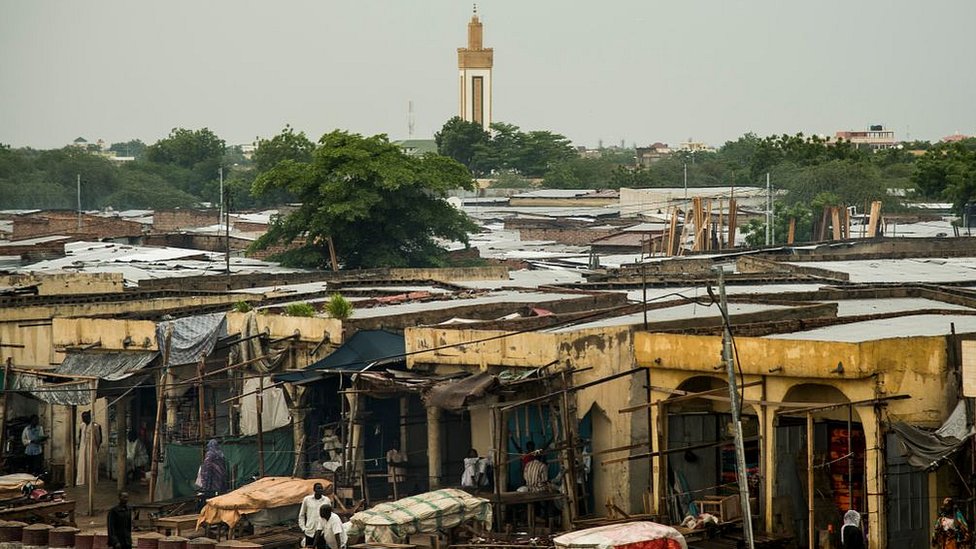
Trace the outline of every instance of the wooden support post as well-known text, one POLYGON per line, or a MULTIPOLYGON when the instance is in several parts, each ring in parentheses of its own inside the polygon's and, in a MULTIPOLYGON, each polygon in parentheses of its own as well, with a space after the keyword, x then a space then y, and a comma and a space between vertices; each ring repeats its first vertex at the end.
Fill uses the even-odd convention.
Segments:
POLYGON ((77 443, 76 439, 77 427, 77 406, 71 405, 69 408, 69 417, 67 418, 66 449, 66 486, 76 486, 76 460, 77 443))
MULTIPOLYGON (((7 357, 4 364, 2 387, 4 389, 0 393, 0 418, 0 449, 5 448, 6 438, 6 425, 8 417, 7 413, 8 403, 7 391, 10 385, 9 378, 12 365, 12 357, 7 357)), ((69 449, 69 454, 72 454, 69 449)))
POLYGON ((668 492, 669 488, 668 477, 668 457, 667 453, 668 447, 668 405, 662 400, 658 408, 658 451, 660 455, 659 459, 658 484, 660 488, 660 500, 658 513, 669 517, 669 499, 668 492))
POLYGON ((205 357, 202 353, 199 359, 197 368, 198 376, 198 381, 196 385, 198 400, 198 435, 201 442, 201 447, 202 457, 205 457, 206 447, 206 435, 205 412, 205 390, 204 383, 205 357))
POLYGON ((823 241, 826 239, 827 229, 829 221, 831 209, 830 207, 824 206, 822 213, 821 218, 816 235, 817 237, 817 241, 823 241))
POLYGON ((96 448, 95 447, 95 404, 97 396, 97 380, 91 380, 90 385, 91 398, 90 407, 91 421, 86 428, 88 460, 87 468, 88 508, 88 516, 94 515, 94 492, 98 469, 96 448))
POLYGON ((877 234, 880 218, 882 202, 880 201, 875 201, 871 203, 870 214, 866 238, 873 238, 877 236, 877 234))
POLYGON ((401 396, 399 400, 400 427, 399 431, 400 447, 401 451, 408 455, 409 455, 409 448, 408 444, 409 430, 407 422, 407 418, 409 417, 409 396, 401 396))
POLYGON ((677 229, 678 221, 678 209, 676 206, 672 212, 668 230, 668 248, 665 255, 670 257, 677 253, 677 245, 679 241, 679 234, 677 229))
POLYGON ((707 199, 705 203, 704 226, 705 229, 703 246, 704 250, 709 251, 712 249, 712 223, 711 219, 712 207, 712 199, 707 199))
POLYGON ((566 477, 568 486, 566 492, 568 497, 567 506, 569 511, 570 527, 578 513, 577 474, 576 447, 577 443, 575 414, 571 414, 569 393, 567 389, 569 380, 565 372, 561 372, 563 387, 561 407, 566 444, 566 451, 568 467, 566 477))
POLYGON ((265 477, 265 460, 263 434, 263 394, 264 385, 263 375, 258 377, 259 385, 256 395, 256 413, 257 435, 258 462, 259 470, 259 477, 265 477))
POLYGON ((834 241, 840 240, 844 237, 842 235, 841 216, 840 207, 835 206, 831 208, 832 237, 834 241))
POLYGON ((441 487, 442 467, 441 427, 441 409, 435 406, 427 406, 428 448, 429 484, 429 490, 435 490, 441 487))
POLYGON ((788 229, 787 242, 788 245, 792 245, 795 240, 796 224, 796 218, 792 216, 789 220, 789 225, 788 229))
POLYGON ((334 242, 331 236, 327 237, 327 241, 330 258, 331 266, 333 271, 335 272, 339 271, 337 259, 337 255, 335 249, 334 242))
POLYGON ((127 413, 129 406, 129 397, 123 397, 117 401, 115 406, 116 410, 116 470, 117 490, 120 492, 125 490, 127 482, 127 456, 126 452, 127 446, 127 413))
POLYGON ((735 198, 731 198, 729 202, 728 239, 727 237, 728 244, 728 248, 734 248, 735 246, 737 225, 737 203, 735 198))
MULTIPOLYGON (((652 414, 653 408, 647 407, 646 411, 647 446, 649 451, 653 451, 652 443, 653 429, 653 419, 652 414)), ((649 470, 648 473, 648 489, 651 495, 653 495, 656 481, 654 477, 653 459, 648 461, 649 470)), ((650 403, 653 395, 651 381, 651 368, 647 367, 645 377, 647 393, 647 402, 650 403)), ((651 506, 647 501, 647 496, 645 496, 645 513, 651 513, 651 506)))
POLYGON ((168 377, 168 366, 173 328, 170 326, 167 330, 164 340, 163 356, 162 358, 163 368, 160 372, 157 387, 157 407, 153 435, 151 467, 149 490, 149 499, 150 503, 155 502, 158 477, 158 473, 161 445, 161 430, 163 419, 163 409, 165 405, 166 382, 168 377))
POLYGON ((724 249, 725 245, 723 209, 723 199, 719 199, 718 214, 718 221, 717 225, 718 227, 716 235, 718 243, 718 249, 724 249))
POLYGON ((807 450, 807 492, 808 520, 808 547, 812 548, 817 547, 815 533, 815 517, 814 506, 815 502, 814 495, 815 490, 814 483, 814 422, 812 412, 808 412, 806 426, 807 450))

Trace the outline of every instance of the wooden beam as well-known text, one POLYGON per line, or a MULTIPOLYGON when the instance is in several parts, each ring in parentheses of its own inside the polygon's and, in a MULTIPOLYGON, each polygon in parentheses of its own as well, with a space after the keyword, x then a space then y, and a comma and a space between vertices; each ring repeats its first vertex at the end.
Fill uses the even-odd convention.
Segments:
MULTIPOLYGON (((601 465, 605 465, 622 462, 648 458, 659 457, 675 453, 700 449, 712 448, 731 444, 735 444, 733 439, 724 440, 679 447, 670 449, 666 448, 662 450, 649 452, 601 461, 601 465)), ((747 442, 759 440, 760 436, 753 436, 742 439, 747 442)))
POLYGON ((795 239, 796 227, 796 218, 792 216, 789 220, 789 225, 787 239, 787 244, 790 245, 794 244, 795 239))
MULTIPOLYGON (((721 388, 692 393, 678 390, 666 391, 675 394, 679 394, 679 396, 667 399, 668 404, 686 400, 692 400, 696 398, 702 398, 707 395, 718 394, 729 391, 726 386, 721 388)), ((660 405, 662 401, 648 402, 620 409, 617 413, 628 413, 643 409, 660 405)), ((755 382, 746 383, 739 386, 740 389, 761 385, 763 381, 753 381, 755 382)), ((651 387, 651 390, 658 390, 658 392, 665 392, 659 390, 662 388, 651 387)), ((729 397, 725 397, 726 401, 729 397)))
POLYGON ((731 198, 729 202, 728 239, 727 237, 728 248, 734 248, 735 246, 737 225, 737 203, 735 198, 731 198))
POLYGON ((841 226, 840 207, 835 206, 831 208, 832 237, 832 240, 837 241, 842 239, 841 226))
MULTIPOLYGON (((849 406, 861 406, 885 403, 890 401, 901 400, 911 398, 911 395, 904 394, 850 402, 821 404, 815 404, 812 406, 796 409, 788 410, 776 410, 776 415, 787 414, 794 414, 822 412, 849 406)), ((795 406, 798 403, 782 403, 779 405, 791 405, 795 406)), ((805 403, 809 405, 814 403, 805 403)))
POLYGON ((867 231, 867 238, 872 238, 876 237, 881 214, 882 201, 873 201, 871 204, 869 221, 867 231))
POLYGON ((808 412, 806 418, 806 437, 807 449, 806 453, 807 463, 807 495, 808 517, 808 548, 817 547, 815 540, 815 515, 814 508, 815 504, 814 495, 814 423, 812 413, 808 412))

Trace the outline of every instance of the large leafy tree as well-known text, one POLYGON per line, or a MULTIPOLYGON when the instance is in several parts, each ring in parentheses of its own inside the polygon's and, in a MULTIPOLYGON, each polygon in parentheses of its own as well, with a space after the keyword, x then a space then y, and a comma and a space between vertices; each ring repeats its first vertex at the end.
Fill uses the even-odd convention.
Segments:
POLYGON ((328 238, 332 238, 338 256, 344 268, 358 268, 441 265, 445 253, 437 239, 468 242, 468 234, 477 228, 463 213, 444 200, 449 189, 473 189, 470 171, 452 159, 437 155, 409 157, 382 135, 367 137, 336 130, 321 138, 307 161, 285 159, 257 177, 253 190, 258 196, 284 188, 303 203, 297 210, 275 221, 268 233, 255 244, 260 248, 305 237, 305 245, 278 258, 287 265, 324 268, 329 263, 328 238))
POLYGON ((976 199, 976 137, 953 143, 941 143, 926 151, 924 155, 918 159, 912 179, 919 193, 925 197, 951 200, 957 212, 961 212, 965 204, 976 199))
POLYGON ((208 190, 213 186, 207 184, 217 179, 226 149, 225 142, 209 129, 192 130, 176 128, 165 138, 146 148, 144 157, 151 163, 179 168, 185 171, 178 179, 170 180, 182 190, 197 197, 207 195, 210 200, 219 200, 218 196, 211 196, 208 190))
POLYGON ((476 173, 480 171, 474 164, 475 156, 480 152, 484 154, 484 147, 490 142, 490 136, 479 123, 469 122, 455 116, 446 122, 440 131, 435 133, 435 140, 439 154, 449 157, 466 166, 476 173))

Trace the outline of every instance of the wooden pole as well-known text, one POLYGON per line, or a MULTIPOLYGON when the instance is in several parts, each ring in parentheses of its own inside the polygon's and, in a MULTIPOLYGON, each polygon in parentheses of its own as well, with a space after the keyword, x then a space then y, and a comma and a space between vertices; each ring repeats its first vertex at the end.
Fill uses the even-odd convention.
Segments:
POLYGON ((12 357, 7 357, 4 365, 2 386, 4 390, 0 394, 0 399, 2 399, 2 403, 0 403, 0 452, 5 446, 6 439, 7 405, 8 401, 7 394, 8 386, 10 386, 9 379, 10 372, 12 365, 12 357))
POLYGON ((807 495, 808 517, 808 547, 812 548, 816 546, 815 531, 814 492, 814 422, 812 412, 807 414, 806 430, 807 440, 807 479, 808 491, 807 495))
POLYGON ((575 418, 570 413, 570 405, 569 392, 565 390, 569 381, 564 371, 561 375, 564 389, 562 396, 562 404, 563 428, 566 436, 567 448, 567 459, 568 467, 566 476, 568 484, 567 494, 569 497, 567 504, 570 511, 569 515, 571 523, 576 518, 578 511, 576 448, 577 440, 575 427, 576 423, 575 418))
POLYGON ((796 220, 795 216, 789 219, 789 225, 787 239, 787 244, 791 245, 795 242, 796 220))
POLYGON ((264 390, 263 376, 258 376, 259 386, 256 396, 257 443, 258 453, 259 477, 265 477, 265 459, 264 452, 263 429, 263 421, 262 417, 263 409, 263 388, 264 390))
POLYGON ((169 326, 164 341, 163 358, 162 356, 163 367, 160 371, 159 378, 157 385, 157 407, 154 426, 149 494, 149 499, 150 503, 155 502, 161 441, 160 439, 163 416, 164 400, 166 388, 166 381, 168 374, 168 366, 172 334, 173 329, 169 326))
POLYGON ((91 398, 90 409, 91 419, 87 426, 86 431, 88 447, 87 446, 88 457, 87 472, 88 496, 88 516, 94 515, 94 497, 95 483, 97 479, 97 465, 96 458, 94 429, 95 423, 95 405, 97 394, 97 380, 91 380, 91 398))
POLYGON ((731 198, 729 202, 728 237, 727 239, 728 243, 728 248, 734 248, 735 246, 737 223, 737 204, 735 198, 731 198))
POLYGON ((840 207, 835 206, 831 208, 832 237, 835 241, 843 239, 842 234, 841 218, 840 207))
POLYGON ((332 269, 335 273, 339 270, 338 268, 337 257, 335 249, 334 242, 331 236, 327 237, 327 241, 332 269))
POLYGON ((659 477, 658 481, 660 488, 660 493, 659 514, 665 515, 670 520, 668 490, 669 486, 668 479, 668 458, 667 454, 668 444, 668 408, 666 401, 662 401, 658 408, 658 438, 659 466, 658 471, 659 477))
POLYGON ((76 461, 77 461, 75 453, 77 450, 76 434, 77 430, 77 406, 73 405, 69 407, 69 416, 67 422, 67 438, 66 445, 68 449, 66 453, 66 486, 76 486, 76 461))
POLYGON ((205 456, 206 446, 205 442, 206 438, 205 411, 205 388, 203 383, 205 364, 205 357, 202 353, 198 362, 198 381, 196 386, 198 394, 198 425, 199 438, 201 442, 201 451, 205 456))
POLYGON ((882 202, 880 201, 875 201, 871 203, 870 215, 867 232, 867 238, 874 238, 877 234, 880 217, 882 202))
POLYGON ((129 401, 129 397, 125 397, 116 402, 116 429, 117 433, 116 452, 116 465, 117 487, 118 491, 124 491, 127 483, 127 457, 126 453, 127 445, 127 414, 129 401))
POLYGON ((441 409, 435 406, 429 406, 427 409, 428 447, 429 485, 429 490, 435 490, 441 487, 442 468, 441 429, 441 409))

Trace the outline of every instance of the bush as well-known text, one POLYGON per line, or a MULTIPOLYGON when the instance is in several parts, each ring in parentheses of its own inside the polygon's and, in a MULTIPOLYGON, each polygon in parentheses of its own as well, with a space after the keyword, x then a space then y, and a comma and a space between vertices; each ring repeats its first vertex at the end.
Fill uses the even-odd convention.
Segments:
POLYGON ((325 311, 332 317, 340 320, 344 320, 352 316, 353 312, 353 307, 350 302, 338 293, 334 293, 326 304, 325 307, 325 311))
POLYGON ((314 317, 317 311, 311 304, 302 302, 304 303, 294 303, 285 306, 284 313, 286 316, 301 317, 314 317))
POLYGON ((253 309, 250 304, 245 301, 239 301, 234 304, 233 309, 234 312, 243 313, 249 312, 253 309))

